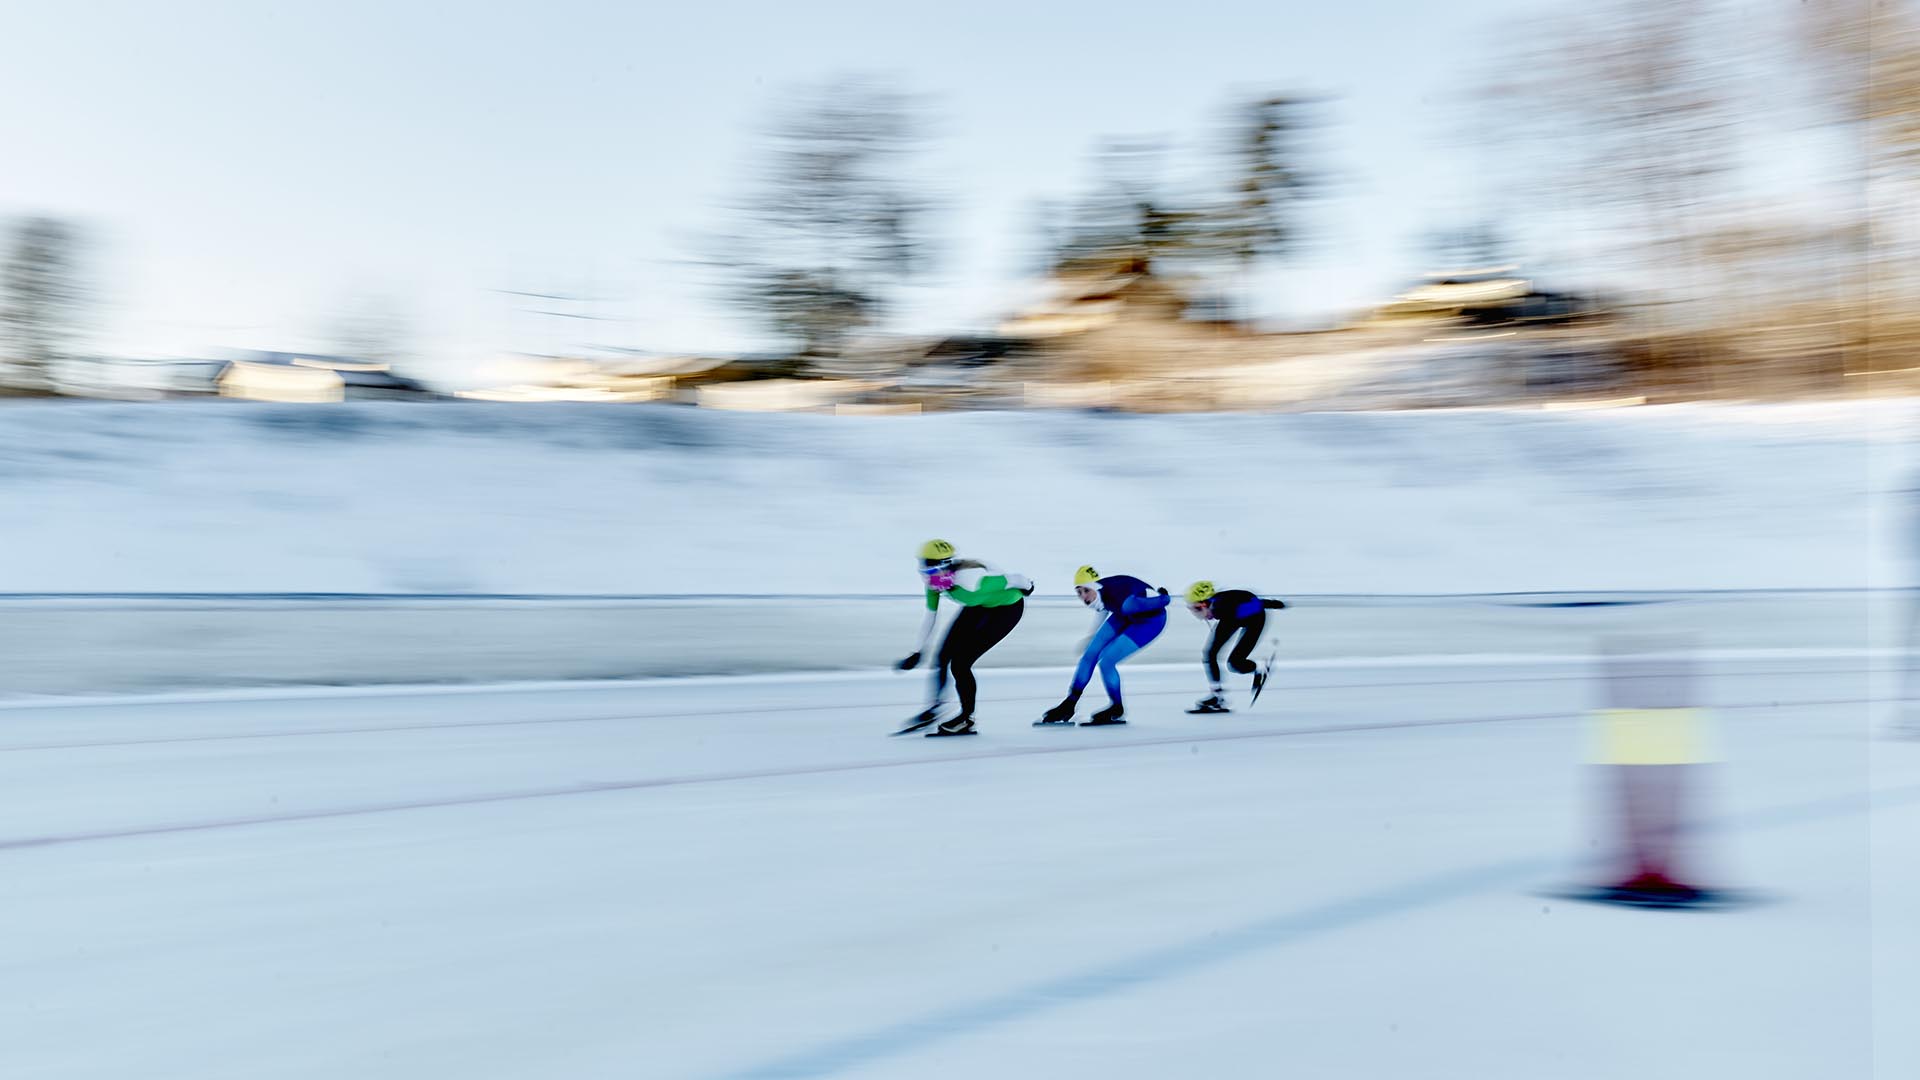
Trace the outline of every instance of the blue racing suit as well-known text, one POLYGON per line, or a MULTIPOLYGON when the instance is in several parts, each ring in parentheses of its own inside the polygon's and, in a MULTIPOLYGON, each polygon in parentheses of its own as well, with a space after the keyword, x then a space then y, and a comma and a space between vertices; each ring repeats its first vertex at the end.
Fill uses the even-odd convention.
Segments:
POLYGON ((1097 584, 1099 595, 1098 606, 1108 614, 1089 642, 1077 666, 1068 700, 1076 700, 1090 682, 1095 668, 1099 669, 1109 699, 1116 706, 1121 705, 1121 686, 1117 665, 1153 641, 1165 628, 1170 597, 1158 593, 1141 580, 1128 576, 1102 577, 1097 584))

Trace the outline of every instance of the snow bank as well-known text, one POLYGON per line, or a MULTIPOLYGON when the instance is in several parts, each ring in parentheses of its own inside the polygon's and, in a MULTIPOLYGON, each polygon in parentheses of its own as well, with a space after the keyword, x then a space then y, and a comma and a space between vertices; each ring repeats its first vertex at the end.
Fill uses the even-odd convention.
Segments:
MULTIPOLYGON (((567 680, 884 668, 911 650, 921 622, 913 599, 783 598, 666 600, 479 600, 417 599, 0 601, 0 696, 128 693, 234 687, 567 680)), ((1792 592, 1777 593, 1417 598, 1299 597, 1269 622, 1283 661, 1308 664, 1444 656, 1587 656, 1601 636, 1623 633, 1681 634, 1703 649, 1777 653, 1898 647, 1907 610, 1894 592, 1792 592)), ((986 658, 987 667, 1061 667, 1074 661, 1092 622, 1086 609, 1071 599, 1036 599, 1018 629, 986 658)), ((1134 664, 1174 664, 1189 672, 1199 690, 1205 626, 1177 612, 1163 635, 1134 664)), ((924 672, 899 679, 919 693, 924 672)))
POLYGON ((0 407, 0 483, 6 492, 0 591, 270 591, 714 594, 897 594, 912 589, 911 552, 929 534, 1036 577, 1044 592, 1065 594, 1073 566, 1086 562, 1177 586, 1199 576, 1286 593, 1452 593, 1542 589, 1844 587, 1889 584, 1900 571, 1875 501, 1906 487, 1912 406, 1691 407, 1555 413, 1502 411, 1148 416, 1029 412, 900 417, 727 414, 664 406, 409 404, 278 406, 216 402, 154 405, 22 404, 0 407))

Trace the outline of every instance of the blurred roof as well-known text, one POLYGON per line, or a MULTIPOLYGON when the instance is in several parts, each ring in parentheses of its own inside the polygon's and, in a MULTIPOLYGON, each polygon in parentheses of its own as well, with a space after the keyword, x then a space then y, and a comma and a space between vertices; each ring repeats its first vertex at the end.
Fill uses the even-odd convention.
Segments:
POLYGON ((331 372, 338 376, 344 386, 371 389, 425 392, 426 387, 415 380, 393 373, 389 364, 358 358, 303 352, 255 351, 244 354, 237 362, 264 368, 281 367, 331 372))
POLYGON ((635 356, 599 362, 597 366, 602 373, 619 376, 687 376, 719 370, 736 361, 728 357, 694 356, 635 356))
POLYGON ((1187 305, 1187 293, 1179 283, 1140 270, 1124 268, 1117 272, 1065 272, 1047 279, 1044 297, 1002 322, 997 330, 1002 337, 1033 339, 1079 333, 1111 324, 1127 310, 1157 312, 1176 317, 1187 305))
POLYGON ((1396 305, 1410 308, 1425 307, 1448 308, 1463 305, 1511 300, 1526 296, 1532 289, 1530 280, 1514 276, 1509 268, 1502 271, 1487 271, 1430 275, 1428 282, 1413 288, 1395 298, 1396 305))

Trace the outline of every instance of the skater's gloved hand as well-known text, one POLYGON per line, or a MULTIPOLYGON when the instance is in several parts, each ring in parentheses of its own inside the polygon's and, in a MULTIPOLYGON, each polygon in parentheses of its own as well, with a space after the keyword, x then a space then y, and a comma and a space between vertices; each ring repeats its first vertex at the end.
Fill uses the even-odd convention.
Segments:
POLYGON ((898 670, 905 671, 912 670, 919 666, 922 656, 920 652, 915 652, 899 662, 897 666, 898 670))
POLYGON ((1019 590, 1023 596, 1031 596, 1035 590, 1035 585, 1029 581, 1026 585, 1019 590))
POLYGON ((1158 587, 1158 595, 1164 597, 1169 595, 1168 589, 1164 587, 1158 587))

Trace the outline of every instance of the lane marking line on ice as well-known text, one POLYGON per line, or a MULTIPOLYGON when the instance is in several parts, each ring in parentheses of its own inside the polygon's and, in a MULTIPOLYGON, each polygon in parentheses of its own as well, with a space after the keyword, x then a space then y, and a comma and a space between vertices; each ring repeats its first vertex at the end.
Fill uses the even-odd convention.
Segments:
MULTIPOLYGON (((614 781, 586 782, 502 792, 478 793, 435 799, 406 800, 271 814, 141 826, 0 840, 0 852, 74 844, 412 811, 764 779, 778 779, 1000 759, 1114 751, 1197 744, 1425 728, 1583 719, 1585 713, 1550 713, 1361 723, 1094 741, 1078 741, 1070 745, 1012 747, 929 757, 879 759, 614 781)), ((1771 700, 1710 706, 1720 710, 1871 704, 1879 698, 1805 700, 1771 700)))
MULTIPOLYGON (((714 718, 712 710, 658 712, 622 711, 578 716, 545 716, 487 720, 374 724, 355 727, 236 732, 68 742, 0 745, 0 754, 105 749, 141 746, 432 731, 545 726, 550 725, 714 718)), ((1590 673, 1489 679, 1426 679, 1382 682, 1287 684, 1282 689, 1292 692, 1591 682, 1590 673)), ((731 718, 760 715, 825 712, 842 713, 866 709, 894 711, 920 708, 925 700, 917 698, 910 701, 776 705, 761 709, 734 709, 722 715, 731 718)), ((1829 668, 1816 670, 1774 669, 1739 677, 1758 678, 1869 676, 1885 673, 1880 669, 1829 668)), ((1135 690, 1130 698, 1191 697, 1192 689, 1135 690)), ((986 700, 997 702, 1052 701, 1053 697, 985 695, 986 700)))

